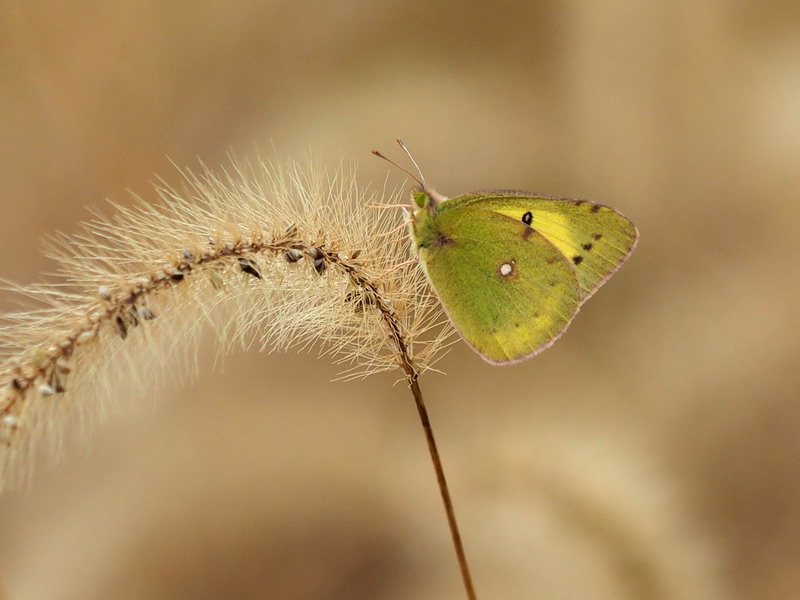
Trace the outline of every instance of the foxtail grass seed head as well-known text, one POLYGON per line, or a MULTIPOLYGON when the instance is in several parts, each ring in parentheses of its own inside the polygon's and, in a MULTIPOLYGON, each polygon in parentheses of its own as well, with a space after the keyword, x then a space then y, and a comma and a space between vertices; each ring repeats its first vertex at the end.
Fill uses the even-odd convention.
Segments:
POLYGON ((225 353, 235 344, 268 350, 315 347, 343 366, 342 379, 352 379, 401 368, 404 375, 424 373, 442 354, 453 331, 417 266, 407 263, 409 247, 398 212, 368 208, 377 203, 398 204, 401 191, 383 196, 358 186, 352 171, 341 170, 328 174, 314 165, 260 163, 235 165, 218 173, 184 171, 183 189, 156 188, 156 201, 141 201, 132 208, 116 206, 114 216, 86 223, 78 236, 58 235, 49 242, 49 253, 64 276, 61 282, 9 288, 38 302, 33 309, 0 317, 0 484, 29 477, 31 456, 43 450, 58 450, 64 429, 94 421, 108 404, 152 394, 156 383, 195 363, 198 340, 203 336, 225 353))
POLYGON ((88 344, 96 339, 97 333, 94 329, 89 331, 83 331, 78 334, 75 340, 75 345, 80 346, 88 344))
POLYGON ((239 266, 242 271, 247 274, 257 278, 262 279, 261 275, 257 269, 255 263, 249 259, 245 258, 239 258, 238 261, 239 266))
POLYGON ((50 396, 56 393, 55 392, 55 391, 50 385, 46 384, 41 384, 39 387, 39 393, 44 396, 50 396))
POLYGON ((116 315, 114 322, 116 327, 117 332, 122 339, 126 339, 128 334, 128 327, 124 319, 120 315, 116 315))
POLYGON ((295 248, 289 248, 284 252, 284 256, 287 262, 291 263, 295 263, 299 261, 303 256, 302 252, 295 248))
POLYGON ((137 308, 138 316, 143 320, 153 320, 156 318, 156 314, 147 306, 141 306, 137 308))

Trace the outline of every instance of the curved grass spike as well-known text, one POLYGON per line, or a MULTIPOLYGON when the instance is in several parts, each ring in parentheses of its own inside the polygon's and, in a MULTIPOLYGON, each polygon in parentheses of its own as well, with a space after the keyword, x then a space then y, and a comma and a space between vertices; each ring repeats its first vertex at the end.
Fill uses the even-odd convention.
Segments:
POLYGON ((38 304, 29 310, 0 317, 0 485, 30 478, 32 458, 43 450, 58 451, 63 430, 93 419, 103 401, 119 401, 123 391, 137 399, 153 391, 154 381, 193 361, 200 336, 210 330, 224 353, 234 344, 274 349, 315 345, 345 367, 343 380, 400 368, 414 398, 434 465, 468 598, 476 599, 442 467, 417 378, 435 365, 453 332, 419 270, 409 264, 394 268, 408 258, 408 240, 396 229, 396 213, 367 209, 377 194, 359 188, 351 171, 326 174, 314 165, 259 163, 234 165, 221 173, 184 171, 184 189, 157 187, 160 203, 140 202, 132 208, 116 206, 116 215, 87 222, 80 236, 59 235, 50 241, 50 252, 64 278, 55 284, 6 285, 6 291, 25 295, 38 304))

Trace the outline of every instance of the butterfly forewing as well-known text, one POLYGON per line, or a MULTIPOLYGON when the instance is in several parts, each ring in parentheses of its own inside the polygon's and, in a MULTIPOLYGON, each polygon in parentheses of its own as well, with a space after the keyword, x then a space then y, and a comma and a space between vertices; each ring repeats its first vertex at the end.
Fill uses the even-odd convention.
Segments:
POLYGON ((584 296, 572 264, 554 243, 518 219, 482 204, 455 210, 444 210, 434 218, 439 237, 435 244, 420 250, 420 258, 429 278, 453 322, 470 345, 487 360, 494 363, 510 363, 527 358, 547 348, 565 329, 575 314, 584 296))
POLYGON ((620 213, 609 207, 588 201, 549 197, 517 192, 489 192, 478 194, 461 196, 448 201, 449 209, 458 212, 470 206, 502 214, 531 227, 554 245, 572 264, 585 298, 593 293, 625 262, 636 244, 638 233, 633 223, 620 213))

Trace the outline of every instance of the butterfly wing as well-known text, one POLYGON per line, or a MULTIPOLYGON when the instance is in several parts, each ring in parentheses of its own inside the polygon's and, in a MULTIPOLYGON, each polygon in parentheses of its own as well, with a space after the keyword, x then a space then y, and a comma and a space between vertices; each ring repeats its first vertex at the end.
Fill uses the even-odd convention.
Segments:
POLYGON ((461 211, 471 206, 498 213, 518 221, 534 229, 550 242, 572 263, 585 298, 591 295, 617 271, 630 255, 638 241, 638 231, 631 221, 617 211, 607 206, 589 201, 551 197, 520 192, 489 192, 456 197, 444 203, 443 209, 461 211))
POLYGON ((500 364, 516 362, 537 354, 551 345, 561 334, 575 315, 584 296, 574 268, 563 252, 544 236, 521 221, 480 203, 455 210, 444 210, 434 217, 437 234, 435 243, 419 250, 420 261, 451 319, 465 340, 490 363, 500 364))

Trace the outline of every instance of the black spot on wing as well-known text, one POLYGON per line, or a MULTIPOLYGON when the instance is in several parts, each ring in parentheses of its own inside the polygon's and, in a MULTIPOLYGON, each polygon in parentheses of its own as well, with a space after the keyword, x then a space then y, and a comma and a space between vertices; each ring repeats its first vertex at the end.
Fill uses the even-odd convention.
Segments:
POLYGON ((583 258, 581 255, 577 255, 573 257, 572 256, 572 260, 575 265, 579 265, 583 260, 583 258))
POLYGON ((584 243, 586 244, 582 244, 582 248, 587 251, 588 251, 592 250, 593 246, 593 244, 591 243, 584 243))
POLYGON ((592 236, 595 241, 599 241, 604 236, 600 233, 596 233, 592 236))
POLYGON ((522 222, 526 225, 530 226, 533 220, 533 216, 532 212, 528 211, 522 216, 522 222))
POLYGON ((593 204, 595 205, 592 205, 590 210, 592 213, 596 213, 600 211, 602 207, 598 204, 593 204))

